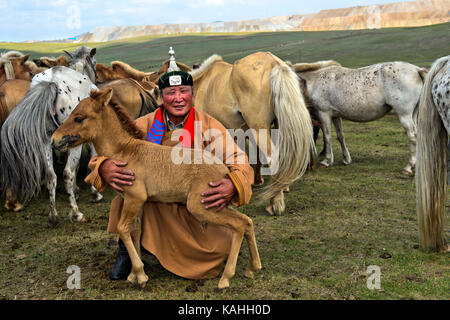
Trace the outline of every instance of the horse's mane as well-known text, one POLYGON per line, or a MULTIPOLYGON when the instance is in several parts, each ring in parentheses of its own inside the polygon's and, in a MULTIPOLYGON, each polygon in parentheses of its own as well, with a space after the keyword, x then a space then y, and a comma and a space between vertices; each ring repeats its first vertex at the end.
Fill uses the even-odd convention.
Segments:
POLYGON ((293 64, 295 65, 290 64, 290 65, 296 73, 297 72, 306 72, 315 71, 326 67, 333 66, 340 66, 342 65, 337 62, 332 60, 327 60, 329 61, 320 61, 312 63, 303 63, 293 64))
POLYGON ((7 51, 9 52, 4 52, 0 53, 0 59, 5 59, 20 58, 24 56, 24 54, 18 51, 7 51))
POLYGON ((218 61, 223 61, 222 57, 216 54, 214 54, 208 58, 203 62, 202 63, 199 68, 192 71, 190 73, 194 79, 197 75, 198 76, 204 72, 214 63, 218 61))
MULTIPOLYGON (((145 134, 136 126, 134 122, 130 117, 128 113, 118 102, 113 96, 109 103, 109 107, 111 107, 115 112, 118 118, 123 129, 129 134, 133 137, 137 139, 145 139, 145 134)), ((105 92, 93 90, 90 94, 90 96, 93 100, 97 98, 105 92)))
POLYGON ((122 68, 133 77, 140 79, 150 75, 149 73, 146 73, 136 69, 132 67, 128 64, 121 61, 112 61, 111 64, 112 67, 116 65, 121 67, 122 68))

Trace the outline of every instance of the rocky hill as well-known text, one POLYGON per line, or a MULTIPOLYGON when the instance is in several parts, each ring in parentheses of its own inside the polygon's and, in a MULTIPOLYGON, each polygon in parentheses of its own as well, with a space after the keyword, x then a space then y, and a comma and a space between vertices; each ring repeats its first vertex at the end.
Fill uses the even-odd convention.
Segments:
POLYGON ((243 21, 182 24, 173 24, 138 26, 108 27, 99 27, 88 33, 79 37, 76 42, 101 42, 148 35, 217 32, 289 31, 312 31, 369 29, 395 27, 405 27, 422 26, 443 23, 450 21, 450 0, 421 0, 419 1, 401 2, 381 5, 359 6, 341 9, 323 10, 316 14, 283 16, 243 21))

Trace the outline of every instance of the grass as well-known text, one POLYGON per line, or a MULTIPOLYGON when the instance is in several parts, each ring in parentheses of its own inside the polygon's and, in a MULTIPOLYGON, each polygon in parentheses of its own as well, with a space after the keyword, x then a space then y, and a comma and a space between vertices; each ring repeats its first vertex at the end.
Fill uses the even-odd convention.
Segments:
MULTIPOLYGON (((350 166, 343 166, 340 147, 333 132, 335 165, 327 169, 321 168, 308 173, 291 187, 291 192, 285 195, 287 209, 281 217, 266 216, 263 205, 252 203, 240 209, 254 220, 256 235, 263 267, 252 281, 242 276, 248 263, 247 245, 242 246, 236 274, 228 290, 216 291, 218 279, 199 281, 182 279, 168 272, 151 256, 144 256, 145 270, 151 279, 145 289, 138 289, 124 282, 109 282, 106 271, 114 264, 117 251, 114 235, 106 233, 109 204, 114 195, 110 189, 104 193, 106 203, 92 204, 89 189, 81 180, 86 174, 85 157, 79 173, 80 197, 78 204, 87 219, 86 223, 71 223, 67 216, 69 208, 62 181, 58 184, 57 203, 60 224, 54 229, 47 228, 48 194, 44 192, 32 201, 23 212, 12 213, 0 208, 0 299, 450 299, 450 255, 418 250, 418 227, 415 208, 415 187, 413 178, 402 176, 401 171, 407 162, 409 146, 407 137, 394 112, 379 120, 364 124, 344 121, 344 131, 353 162, 350 166), (369 290, 366 285, 368 275, 366 271, 371 264, 381 267, 381 290, 369 290), (66 284, 69 275, 66 271, 71 264, 81 267, 81 290, 68 290, 66 284)), ((257 33, 236 35, 216 34, 169 37, 148 37, 90 45, 98 48, 97 60, 107 64, 113 60, 122 60, 141 70, 155 70, 167 56, 168 46, 174 46, 178 61, 188 64, 201 61, 214 53, 221 54, 225 60, 231 62, 256 51, 270 51, 282 58, 296 62, 334 59, 349 67, 357 67, 383 61, 401 60, 427 67, 437 58, 448 54, 450 47, 449 23, 427 27, 354 31, 257 33)), ((53 44, 49 43, 13 44, 0 43, 0 50, 20 50, 36 57, 43 55, 58 55, 62 49, 73 50, 77 44, 53 44)), ((448 216, 445 227, 448 239, 450 226, 448 216)), ((321 150, 322 144, 320 136, 317 148, 321 150)), ((57 169, 62 177, 60 165, 57 169)))
MULTIPOLYGON (((114 264, 117 249, 113 235, 106 232, 109 203, 113 196, 111 190, 105 192, 106 203, 93 204, 87 186, 79 182, 82 188, 79 201, 80 208, 87 218, 87 223, 71 223, 68 219, 68 201, 60 182, 56 199, 59 212, 59 226, 53 229, 47 228, 48 196, 45 192, 30 203, 24 212, 13 213, 0 209, 0 288, 0 298, 7 299, 450 299, 450 265, 449 255, 418 250, 418 230, 415 208, 415 188, 413 178, 403 176, 400 171, 406 164, 408 156, 408 143, 407 138, 395 115, 391 113, 380 120, 365 124, 344 121, 344 128, 353 163, 347 167, 341 164, 340 148, 335 137, 333 141, 336 163, 328 169, 318 168, 293 185, 290 193, 286 194, 286 211, 281 217, 269 217, 264 212, 264 205, 250 204, 240 209, 254 220, 257 240, 263 267, 253 280, 246 279, 243 274, 249 262, 247 246, 243 245, 238 262, 236 275, 232 280, 230 288, 224 291, 216 291, 218 279, 195 281, 180 278, 166 271, 153 256, 144 255, 145 269, 150 278, 147 288, 141 289, 128 285, 125 281, 109 282, 106 270, 114 264), (71 264, 81 267, 81 290, 68 290, 66 284, 69 275, 65 272, 71 264), (371 264, 381 267, 381 290, 369 290, 366 285, 368 275, 366 271, 371 264), (392 258, 382 259, 382 254, 389 254, 392 258)), ((446 227, 447 236, 450 225, 447 217, 446 227)), ((322 147, 319 137, 318 150, 322 147)), ((81 170, 80 178, 86 173, 81 170)))

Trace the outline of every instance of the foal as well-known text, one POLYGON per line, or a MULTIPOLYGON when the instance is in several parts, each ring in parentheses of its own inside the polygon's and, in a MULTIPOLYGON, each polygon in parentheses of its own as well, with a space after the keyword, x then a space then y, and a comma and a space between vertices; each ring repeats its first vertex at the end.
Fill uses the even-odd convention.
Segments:
POLYGON ((121 194, 124 199, 124 204, 118 226, 119 235, 126 247, 132 262, 132 270, 127 280, 144 287, 148 279, 139 255, 140 231, 135 232, 132 227, 135 220, 140 217, 144 203, 148 200, 163 202, 185 202, 190 213, 202 223, 209 223, 229 227, 233 233, 230 253, 222 276, 218 285, 220 289, 228 287, 230 278, 235 274, 236 264, 244 234, 248 245, 251 259, 250 266, 245 273, 246 277, 253 278, 253 273, 261 268, 252 221, 249 217, 230 207, 225 208, 219 212, 205 209, 201 202, 201 193, 208 188, 208 182, 224 178, 228 172, 227 167, 212 155, 201 150, 183 149, 185 155, 206 160, 201 164, 175 164, 172 160, 174 148, 151 143, 143 139, 145 134, 136 127, 123 109, 111 100, 113 89, 92 92, 90 97, 82 100, 66 121, 52 136, 52 145, 62 150, 92 141, 98 154, 128 162, 127 168, 134 172, 136 179, 131 186, 124 187, 125 191, 121 194))

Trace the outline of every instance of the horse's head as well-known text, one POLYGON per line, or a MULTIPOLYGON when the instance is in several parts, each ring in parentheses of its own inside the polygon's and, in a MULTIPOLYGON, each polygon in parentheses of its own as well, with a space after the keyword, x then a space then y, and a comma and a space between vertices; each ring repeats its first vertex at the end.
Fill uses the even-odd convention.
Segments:
POLYGON ((3 73, 6 78, 5 80, 20 79, 24 80, 31 81, 32 75, 32 71, 30 67, 26 62, 30 56, 29 54, 19 57, 12 58, 6 59, 1 59, 0 64, 1 73, 3 73))
POLYGON ((96 59, 93 57, 96 53, 96 48, 91 49, 86 46, 81 46, 73 52, 63 51, 73 60, 69 63, 69 67, 79 72, 88 76, 93 83, 97 83, 96 63, 96 59))
POLYGON ((90 96, 82 100, 70 115, 68 119, 55 131, 51 138, 52 146, 62 151, 75 147, 81 144, 93 141, 98 134, 101 134, 102 129, 99 125, 102 116, 102 112, 109 103, 113 94, 113 88, 109 88, 102 91, 93 91, 90 96))
POLYGON ((38 67, 44 67, 51 68, 57 66, 62 66, 69 67, 69 62, 65 55, 60 55, 60 56, 56 58, 42 57, 39 59, 33 59, 33 60, 38 67))

